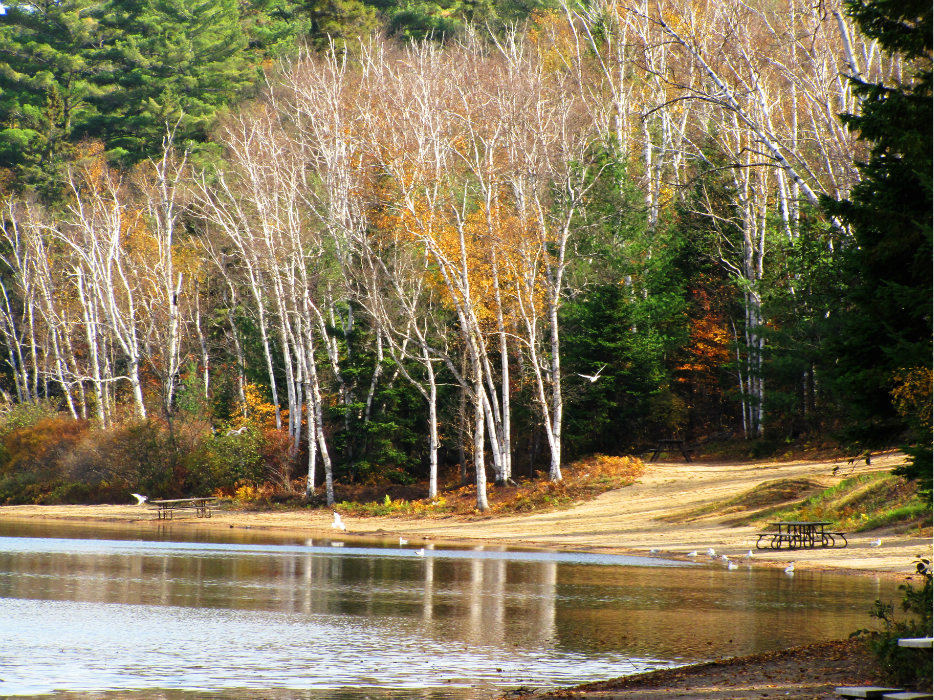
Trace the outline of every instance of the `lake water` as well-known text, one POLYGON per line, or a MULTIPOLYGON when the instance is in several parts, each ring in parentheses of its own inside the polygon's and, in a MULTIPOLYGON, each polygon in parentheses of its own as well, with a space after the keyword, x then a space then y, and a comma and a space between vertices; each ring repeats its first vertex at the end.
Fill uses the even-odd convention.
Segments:
POLYGON ((247 530, 211 531, 142 524, 135 532, 0 520, 0 696, 58 693, 62 698, 254 698, 375 700, 379 698, 469 699, 490 697, 504 687, 574 684, 724 656, 752 653, 845 636, 870 622, 866 612, 875 598, 894 599, 897 582, 873 578, 741 567, 733 572, 709 560, 696 564, 648 558, 434 545, 422 558, 396 540, 303 539, 247 530))

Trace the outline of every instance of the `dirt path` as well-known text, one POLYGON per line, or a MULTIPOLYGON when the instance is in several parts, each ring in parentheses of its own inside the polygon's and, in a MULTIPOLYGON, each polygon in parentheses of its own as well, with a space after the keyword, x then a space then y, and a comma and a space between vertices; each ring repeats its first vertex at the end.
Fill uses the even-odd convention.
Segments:
MULTIPOLYGON (((693 510, 744 492, 765 481, 780 479, 810 479, 828 487, 855 473, 889 470, 903 459, 894 453, 874 457, 872 465, 807 461, 778 463, 764 462, 735 464, 667 462, 648 464, 644 476, 633 486, 607 493, 594 500, 565 510, 527 515, 490 518, 344 518, 351 536, 405 535, 414 543, 422 539, 468 540, 510 545, 644 553, 656 547, 660 556, 682 556, 692 550, 716 549, 717 554, 740 555, 753 548, 757 564, 783 566, 793 558, 797 567, 871 572, 911 572, 914 556, 932 553, 930 537, 896 535, 886 530, 854 535, 846 549, 799 550, 793 553, 754 550, 758 531, 751 526, 731 527, 729 516, 709 517, 674 523, 665 520, 675 514, 693 510), (883 540, 882 547, 872 548, 868 543, 880 536, 883 540), (835 466, 841 467, 836 475, 832 473, 835 466)), ((309 534, 334 534, 328 512, 278 511, 250 512, 234 511, 218 513, 209 521, 192 518, 174 520, 170 527, 263 528, 309 534)), ((0 506, 0 519, 51 519, 106 523, 154 521, 150 511, 134 506, 0 506)))

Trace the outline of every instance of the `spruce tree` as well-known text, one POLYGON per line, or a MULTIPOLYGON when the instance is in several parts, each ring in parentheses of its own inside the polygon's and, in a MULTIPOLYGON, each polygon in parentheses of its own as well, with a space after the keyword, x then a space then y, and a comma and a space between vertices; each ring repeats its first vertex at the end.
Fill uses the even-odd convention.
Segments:
MULTIPOLYGON (((932 153, 932 8, 929 0, 847 0, 848 11, 863 31, 890 53, 900 53, 909 63, 910 73, 903 82, 868 83, 853 75, 849 78, 862 104, 859 114, 842 114, 843 123, 871 145, 869 161, 857 164, 862 176, 846 201, 825 200, 826 208, 851 228, 855 240, 843 253, 848 286, 838 332, 830 346, 830 368, 843 401, 851 410, 850 436, 867 444, 892 440, 915 421, 894 411, 891 394, 900 371, 931 367, 932 361, 932 153)), ((923 435, 916 434, 928 456, 919 455, 930 482, 930 424, 923 435)))

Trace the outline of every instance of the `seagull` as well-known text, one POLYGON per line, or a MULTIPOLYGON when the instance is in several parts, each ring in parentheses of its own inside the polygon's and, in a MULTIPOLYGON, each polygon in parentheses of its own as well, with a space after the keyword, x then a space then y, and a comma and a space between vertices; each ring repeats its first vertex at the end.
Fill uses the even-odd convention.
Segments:
POLYGON ((690 557, 697 557, 698 555, 697 551, 692 551, 685 556, 690 557))
POLYGON ((331 547, 344 547, 344 542, 340 541, 332 541, 330 544, 331 547))
POLYGON ((874 541, 870 542, 869 545, 871 547, 881 547, 882 543, 882 542, 881 538, 879 538, 874 541))
POLYGON ((724 561, 730 561, 730 560, 729 556, 725 555, 726 554, 720 556, 720 559, 724 561))
POLYGON ((795 570, 795 564, 794 562, 790 562, 789 566, 783 570, 787 574, 794 574, 795 570))
POLYGON ((148 500, 147 496, 135 493, 130 494, 137 499, 136 505, 142 505, 148 500))
POLYGON ((404 539, 401 536, 399 539, 399 544, 400 546, 408 544, 408 540, 404 539))
POLYGON ((425 549, 421 549, 415 550, 414 554, 417 556, 424 557, 425 555, 425 549))
POLYGON ((248 426, 242 426, 242 427, 236 430, 229 430, 226 434, 225 436, 228 437, 234 435, 240 435, 246 430, 248 426))
POLYGON ((712 547, 707 550, 707 555, 712 558, 716 557, 715 551, 712 547))
POLYGON ((734 570, 739 568, 738 564, 735 563, 731 561, 728 561, 728 570, 734 570))
POLYGON ((661 551, 657 548, 652 548, 654 549, 650 549, 650 554, 656 554, 660 552, 661 551))
POLYGON ((601 373, 607 366, 605 363, 594 375, 588 375, 577 373, 580 377, 588 380, 592 383, 596 382, 599 378, 601 373))
POLYGON ((332 523, 332 527, 342 531, 346 531, 346 527, 342 521, 340 516, 337 512, 333 512, 334 519, 332 523))
POLYGON ((753 553, 750 549, 744 557, 743 555, 743 559, 752 559, 753 557, 753 553))

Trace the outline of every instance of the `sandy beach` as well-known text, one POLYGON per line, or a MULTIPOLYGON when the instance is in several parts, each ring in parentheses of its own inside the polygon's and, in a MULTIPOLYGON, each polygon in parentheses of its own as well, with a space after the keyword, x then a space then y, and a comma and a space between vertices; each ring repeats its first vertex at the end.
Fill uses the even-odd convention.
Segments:
MULTIPOLYGON (((343 517, 349 531, 341 537, 404 536, 411 541, 452 541, 649 555, 651 549, 659 549, 657 556, 681 558, 691 550, 741 556, 752 548, 757 565, 785 567, 792 558, 797 567, 857 573, 911 573, 915 556, 932 554, 930 531, 897 535, 892 528, 851 535, 847 548, 784 551, 756 550, 755 545, 760 529, 747 525, 735 526, 736 513, 687 518, 683 515, 740 494, 762 483, 778 479, 806 479, 826 487, 855 474, 890 470, 904 458, 898 452, 874 456, 872 464, 823 461, 725 463, 670 461, 647 464, 644 475, 632 486, 609 492, 568 509, 514 516, 480 517, 343 517), (870 542, 881 537, 882 547, 869 547, 870 542)), ((292 534, 333 535, 330 512, 299 510, 223 510, 204 520, 184 513, 167 523, 158 521, 148 506, 99 505, 95 506, 0 506, 0 519, 11 521, 23 519, 116 525, 122 522, 179 528, 252 528, 292 534)))
MULTIPOLYGON (((851 535, 847 548, 786 551, 756 550, 755 545, 760 529, 747 525, 736 526, 737 513, 719 511, 706 516, 694 512, 775 479, 808 479, 818 488, 831 486, 854 474, 891 470, 903 456, 893 453, 873 457, 871 465, 824 461, 729 463, 671 461, 649 464, 637 483, 567 509, 516 516, 371 517, 343 516, 349 532, 332 530, 329 510, 219 510, 208 520, 184 513, 172 521, 159 521, 150 507, 131 505, 79 506, 0 506, 0 520, 10 524, 27 521, 101 528, 170 528, 174 530, 247 528, 285 536, 332 537, 343 539, 405 536, 413 545, 420 542, 485 544, 635 554, 679 558, 694 550, 739 556, 753 549, 755 566, 785 566, 794 559, 797 568, 900 578, 914 571, 913 559, 933 554, 930 529, 899 534, 892 528, 851 535), (869 544, 880 537, 883 546, 873 547, 869 544)), ((878 679, 872 659, 856 641, 838 641, 751 657, 741 657, 539 694, 533 689, 517 689, 503 698, 546 700, 569 697, 601 700, 696 697, 743 700, 767 697, 802 698, 833 698, 835 685, 868 684, 878 679)))

